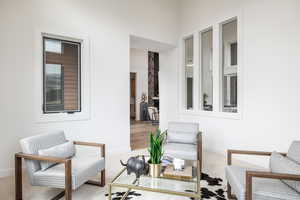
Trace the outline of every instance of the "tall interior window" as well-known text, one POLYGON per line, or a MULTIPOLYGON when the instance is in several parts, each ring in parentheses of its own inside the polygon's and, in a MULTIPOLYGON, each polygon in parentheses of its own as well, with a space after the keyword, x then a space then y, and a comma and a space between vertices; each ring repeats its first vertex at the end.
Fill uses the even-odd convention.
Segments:
POLYGON ((202 110, 208 111, 212 111, 213 109, 213 68, 212 64, 213 60, 212 61, 213 51, 213 31, 214 30, 210 29, 201 33, 200 34, 200 43, 201 49, 200 53, 201 63, 201 93, 200 100, 201 98, 201 104, 202 110))
POLYGON ((193 38, 192 36, 188 38, 187 37, 184 41, 185 51, 185 60, 184 58, 185 66, 185 71, 186 97, 186 109, 188 110, 192 110, 193 108, 193 78, 194 60, 193 42, 193 38))
POLYGON ((222 108, 223 112, 230 112, 237 113, 237 107, 238 101, 237 103, 238 83, 238 76, 237 72, 238 66, 238 54, 237 31, 237 20, 235 19, 231 21, 222 25, 222 59, 222 102, 222 108))
POLYGON ((43 109, 44 113, 58 113, 63 112, 72 113, 81 111, 80 84, 81 43, 77 42, 51 38, 43 37, 43 77, 44 81, 43 94, 43 109))

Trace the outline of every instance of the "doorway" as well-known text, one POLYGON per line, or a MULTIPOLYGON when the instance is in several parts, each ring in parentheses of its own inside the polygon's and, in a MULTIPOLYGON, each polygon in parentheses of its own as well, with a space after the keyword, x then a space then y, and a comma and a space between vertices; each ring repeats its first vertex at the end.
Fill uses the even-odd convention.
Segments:
POLYGON ((131 150, 148 148, 150 133, 155 131, 159 128, 160 118, 160 103, 159 74, 160 62, 159 57, 160 53, 171 48, 170 46, 156 41, 134 36, 130 36, 130 120, 130 142, 131 150))
POLYGON ((155 132, 159 126, 159 88, 158 84, 159 54, 151 51, 138 49, 130 49, 130 93, 130 145, 132 150, 146 148, 149 142, 149 136, 151 132, 155 132))
POLYGON ((130 120, 136 120, 136 73, 132 72, 130 74, 130 120))

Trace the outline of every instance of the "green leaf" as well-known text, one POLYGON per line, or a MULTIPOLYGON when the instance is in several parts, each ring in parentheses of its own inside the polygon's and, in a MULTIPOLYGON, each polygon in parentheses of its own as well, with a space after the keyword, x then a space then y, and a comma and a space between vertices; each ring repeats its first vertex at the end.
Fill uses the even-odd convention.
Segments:
POLYGON ((163 151, 162 149, 163 143, 165 136, 165 132, 163 133, 162 134, 160 129, 157 129, 155 133, 150 132, 150 143, 148 151, 150 155, 150 162, 154 164, 158 164, 161 163, 161 159, 163 155, 163 151))

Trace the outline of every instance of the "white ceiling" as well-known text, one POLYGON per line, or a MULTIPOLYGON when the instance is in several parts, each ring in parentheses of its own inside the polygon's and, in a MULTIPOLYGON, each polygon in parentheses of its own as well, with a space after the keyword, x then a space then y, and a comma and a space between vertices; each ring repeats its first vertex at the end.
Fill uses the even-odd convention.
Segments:
POLYGON ((157 41, 136 36, 132 36, 131 34, 130 39, 130 48, 140 49, 145 50, 157 52, 161 52, 169 50, 175 48, 175 47, 176 46, 165 43, 164 43, 157 41))

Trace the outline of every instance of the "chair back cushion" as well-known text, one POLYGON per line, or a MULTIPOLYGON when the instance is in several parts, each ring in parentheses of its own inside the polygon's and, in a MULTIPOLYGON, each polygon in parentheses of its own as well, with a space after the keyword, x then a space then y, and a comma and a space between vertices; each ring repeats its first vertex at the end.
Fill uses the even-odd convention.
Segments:
POLYGON ((287 153, 288 158, 289 158, 294 161, 300 164, 300 141, 293 141, 288 151, 288 155, 287 153))
MULTIPOLYGON (((75 146, 73 142, 74 141, 68 141, 68 142, 58 145, 51 147, 47 149, 42 149, 38 150, 38 154, 42 156, 46 156, 62 158, 72 158, 75 154, 75 146)), ((40 162, 41 168, 41 170, 44 171, 49 168, 56 164, 58 164, 54 162, 42 161, 40 162)))
MULTIPOLYGON (((65 135, 63 131, 59 131, 57 132, 52 133, 37 135, 22 139, 20 142, 23 153, 30 154, 38 155, 38 151, 42 149, 46 149, 63 143, 67 142, 65 135)), ((31 160, 26 160, 26 166, 29 177, 30 178, 32 177, 33 173, 41 169, 40 162, 31 160)))
MULTIPOLYGON (((299 164, 288 158, 276 152, 273 152, 270 158, 270 168, 271 172, 277 173, 290 174, 300 175, 300 164, 299 164)), ((285 183, 298 192, 300 192, 300 181, 282 180, 285 183)))
POLYGON ((199 129, 199 125, 196 123, 176 122, 169 122, 168 127, 167 143, 175 143, 192 144, 196 144, 197 142, 197 136, 199 129))

